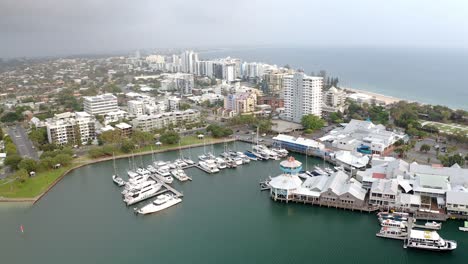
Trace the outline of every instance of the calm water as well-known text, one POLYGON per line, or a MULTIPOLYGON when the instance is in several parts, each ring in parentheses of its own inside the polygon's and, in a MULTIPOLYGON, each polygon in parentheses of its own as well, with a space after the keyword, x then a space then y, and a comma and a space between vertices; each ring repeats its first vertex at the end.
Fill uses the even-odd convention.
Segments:
POLYGON ((287 64, 294 68, 302 68, 307 73, 325 70, 332 76, 339 78, 341 86, 371 91, 406 99, 414 100, 427 103, 445 105, 455 108, 468 109, 468 77, 466 73, 468 69, 468 50, 441 49, 391 48, 252 48, 248 49, 236 49, 202 53, 204 58, 211 58, 229 56, 243 59, 247 61, 253 61, 264 62, 283 66, 287 64))
MULTIPOLYGON (((68 175, 52 191, 33 207, 6 205, 0 206, 0 241, 1 263, 35 263, 39 264, 72 263, 295 263, 439 263, 465 263, 468 258, 468 235, 456 229, 460 223, 452 222, 444 224, 442 235, 459 242, 459 249, 451 253, 443 254, 403 249, 401 241, 378 238, 374 236, 379 228, 376 216, 368 214, 293 204, 282 204, 271 201, 266 192, 260 192, 258 182, 268 176, 278 174, 278 161, 252 163, 233 170, 226 170, 214 175, 208 175, 196 169, 189 169, 188 174, 193 177, 193 182, 173 184, 186 195, 182 203, 165 211, 150 216, 137 216, 120 200, 120 190, 111 182, 112 162, 105 162, 84 167, 68 175), (26 233, 20 234, 19 227, 23 223, 26 233)), ((119 160, 116 165, 123 175, 128 166, 128 160, 119 160)), ((177 152, 156 155, 158 159, 175 159, 177 152)), ((193 158, 204 149, 198 148, 191 151, 193 158)), ((237 143, 238 149, 246 149, 247 145, 237 143)), ((143 161, 149 163, 152 156, 144 156, 143 161)), ((308 165, 322 162, 309 159, 308 165)), ((219 144, 215 149, 218 154, 223 149, 219 144)), ((300 160, 304 161, 303 157, 296 156, 300 160)))

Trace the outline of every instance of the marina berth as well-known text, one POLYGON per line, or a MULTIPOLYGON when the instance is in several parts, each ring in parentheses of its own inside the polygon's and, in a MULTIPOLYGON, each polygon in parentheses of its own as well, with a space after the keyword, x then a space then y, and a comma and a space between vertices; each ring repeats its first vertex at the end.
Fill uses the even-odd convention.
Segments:
POLYGON ((414 248, 419 249, 437 251, 449 251, 453 250, 457 248, 457 242, 450 240, 446 240, 440 237, 440 236, 436 231, 420 230, 411 229, 408 238, 405 242, 404 247, 414 248))

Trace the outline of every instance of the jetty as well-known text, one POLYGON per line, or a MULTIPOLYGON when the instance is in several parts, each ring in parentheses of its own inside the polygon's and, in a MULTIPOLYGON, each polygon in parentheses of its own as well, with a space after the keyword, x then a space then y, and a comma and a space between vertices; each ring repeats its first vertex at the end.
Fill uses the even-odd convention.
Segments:
POLYGON ((183 193, 180 192, 172 187, 168 184, 161 181, 158 177, 153 174, 149 176, 151 178, 157 182, 162 184, 162 190, 156 192, 154 196, 161 194, 162 194, 169 191, 173 193, 177 198, 182 197, 183 197, 183 193))

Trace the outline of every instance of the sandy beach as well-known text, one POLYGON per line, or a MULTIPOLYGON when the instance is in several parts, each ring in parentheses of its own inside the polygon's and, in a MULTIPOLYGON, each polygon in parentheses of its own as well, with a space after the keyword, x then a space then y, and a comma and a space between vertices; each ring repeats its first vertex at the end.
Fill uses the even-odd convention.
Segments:
POLYGON ((346 87, 342 87, 342 89, 356 93, 363 94, 371 97, 374 98, 379 101, 385 102, 385 104, 391 104, 400 101, 410 101, 410 100, 399 98, 394 97, 381 94, 363 90, 346 87))

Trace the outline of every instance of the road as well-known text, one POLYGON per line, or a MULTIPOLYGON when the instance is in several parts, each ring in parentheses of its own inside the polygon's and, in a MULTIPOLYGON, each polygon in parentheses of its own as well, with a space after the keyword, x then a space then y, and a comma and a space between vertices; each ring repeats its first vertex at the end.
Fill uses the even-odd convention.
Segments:
POLYGON ((19 124, 18 124, 14 127, 9 127, 8 132, 9 135, 13 141, 13 142, 16 146, 18 151, 22 158, 27 157, 37 160, 39 159, 38 156, 37 152, 32 143, 29 139, 27 134, 24 128, 19 124))

